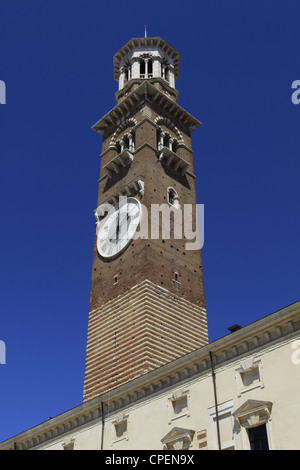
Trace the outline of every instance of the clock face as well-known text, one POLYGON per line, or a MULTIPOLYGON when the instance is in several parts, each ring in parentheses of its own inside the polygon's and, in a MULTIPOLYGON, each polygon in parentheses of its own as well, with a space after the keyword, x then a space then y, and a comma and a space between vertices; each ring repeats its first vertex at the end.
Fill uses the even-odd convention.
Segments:
POLYGON ((109 258, 113 257, 120 253, 131 241, 137 229, 141 216, 141 205, 137 199, 133 198, 128 198, 126 203, 108 215, 101 223, 97 237, 97 246, 98 252, 102 257, 109 258))

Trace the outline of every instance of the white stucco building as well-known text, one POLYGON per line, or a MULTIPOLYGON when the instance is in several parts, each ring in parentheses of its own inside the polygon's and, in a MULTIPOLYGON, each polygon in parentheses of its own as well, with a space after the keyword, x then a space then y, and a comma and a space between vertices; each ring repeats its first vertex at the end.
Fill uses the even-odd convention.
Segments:
POLYGON ((300 450, 300 301, 235 331, 189 354, 51 419, 0 444, 0 450, 18 449, 55 450, 156 450, 171 449, 208 450, 220 449, 247 450, 256 448, 275 450, 300 450))

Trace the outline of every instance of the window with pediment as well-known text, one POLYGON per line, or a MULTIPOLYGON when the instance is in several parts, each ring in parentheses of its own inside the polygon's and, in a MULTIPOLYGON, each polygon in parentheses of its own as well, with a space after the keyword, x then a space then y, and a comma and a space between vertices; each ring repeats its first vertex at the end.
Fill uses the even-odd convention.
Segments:
POLYGON ((243 450, 272 450, 272 417, 271 413, 272 409, 272 403, 268 401, 265 401, 249 399, 233 413, 235 419, 241 433, 243 450))
POLYGON ((194 430, 177 427, 175 427, 165 436, 161 440, 164 450, 187 450, 191 448, 193 443, 193 437, 195 433, 194 430))

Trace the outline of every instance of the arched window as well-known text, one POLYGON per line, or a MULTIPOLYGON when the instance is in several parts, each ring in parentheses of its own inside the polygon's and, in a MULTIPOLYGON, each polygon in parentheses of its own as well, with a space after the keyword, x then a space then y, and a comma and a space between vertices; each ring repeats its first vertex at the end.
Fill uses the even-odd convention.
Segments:
POLYGON ((154 77, 153 76, 153 65, 151 57, 147 55, 145 55, 140 58, 140 78, 145 79, 154 77))
POLYGON ((178 208, 180 207, 178 194, 177 193, 175 189, 171 187, 169 187, 167 191, 167 197, 168 203, 176 208, 178 208))
POLYGON ((149 59, 148 62, 148 78, 152 78, 153 76, 153 64, 151 59, 149 59))
POLYGON ((135 136, 133 131, 129 132, 131 133, 125 134, 124 134, 122 138, 116 142, 116 147, 118 154, 123 152, 124 150, 128 150, 132 153, 134 152, 135 148, 135 141, 134 136, 135 136))
POLYGON ((170 149, 168 150, 172 150, 173 139, 171 137, 168 133, 165 133, 164 142, 164 146, 168 148, 170 149))
POLYGON ((169 81, 169 69, 168 65, 165 69, 165 79, 168 83, 169 81))
POLYGON ((124 69, 124 84, 128 82, 131 78, 131 65, 129 61, 124 65, 123 71, 124 69))
POLYGON ((126 68, 125 71, 125 83, 127 83, 130 79, 130 73, 129 68, 126 68))
POLYGON ((146 63, 144 59, 141 59, 140 64, 140 78, 145 78, 146 68, 146 63))
POLYGON ((162 147, 167 147, 170 151, 176 153, 178 147, 178 143, 177 139, 173 138, 168 132, 165 132, 160 129, 158 129, 157 140, 158 150, 162 150, 164 148, 162 147))

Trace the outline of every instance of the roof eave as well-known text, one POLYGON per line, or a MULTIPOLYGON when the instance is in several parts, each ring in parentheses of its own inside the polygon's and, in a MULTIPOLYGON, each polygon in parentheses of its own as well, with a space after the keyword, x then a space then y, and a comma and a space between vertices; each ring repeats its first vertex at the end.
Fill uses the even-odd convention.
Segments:
POLYGON ((176 120, 181 122, 182 126, 186 128, 191 132, 200 126, 202 123, 182 108, 175 102, 171 100, 163 93, 154 86, 145 80, 141 84, 110 111, 102 118, 92 126, 93 130, 102 135, 104 134, 106 130, 112 125, 117 126, 125 119, 128 114, 128 109, 135 106, 141 102, 141 98, 148 98, 150 95, 155 105, 162 105, 166 111, 169 105, 172 110, 172 114, 176 116, 176 120))

